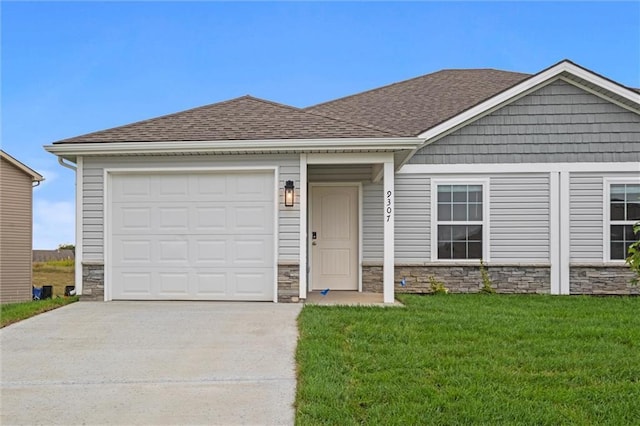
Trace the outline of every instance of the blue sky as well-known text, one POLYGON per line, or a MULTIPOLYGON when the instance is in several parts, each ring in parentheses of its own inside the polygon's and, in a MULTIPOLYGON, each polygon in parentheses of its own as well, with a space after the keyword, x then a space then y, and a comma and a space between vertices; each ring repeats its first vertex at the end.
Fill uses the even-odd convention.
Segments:
POLYGON ((247 94, 302 107, 446 68, 490 68, 535 73, 565 58, 625 85, 640 88, 640 2, 442 2, 323 2, 230 3, 220 2, 67 2, 3 2, 1 6, 1 145, 4 150, 44 175, 47 180, 34 191, 34 248, 55 248, 59 243, 74 242, 74 173, 58 165, 56 158, 41 147, 54 141, 247 94))

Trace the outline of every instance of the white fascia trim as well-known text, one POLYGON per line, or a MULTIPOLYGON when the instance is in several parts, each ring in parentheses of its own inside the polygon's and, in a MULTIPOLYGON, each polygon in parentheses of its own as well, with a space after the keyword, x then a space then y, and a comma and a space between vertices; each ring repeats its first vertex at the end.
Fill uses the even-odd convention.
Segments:
POLYGON ((509 163, 505 164, 501 163, 473 164, 411 164, 405 165, 396 173, 403 174, 445 174, 468 173, 531 173, 542 172, 546 173, 555 172, 640 172, 640 162, 611 162, 607 163, 593 162, 584 162, 582 163, 509 163))
POLYGON ((557 78, 561 74, 565 72, 596 85, 630 101, 640 104, 640 95, 573 64, 567 61, 562 62, 491 98, 432 128, 417 136, 429 140, 436 137, 442 136, 447 132, 474 119, 491 110, 511 101, 520 96, 543 85, 548 83, 557 78))
POLYGON ((307 154, 307 164, 363 164, 393 162, 394 158, 393 153, 330 153, 328 154, 322 153, 307 154))
POLYGON ((135 142, 85 143, 73 143, 54 145, 46 145, 44 150, 59 156, 94 155, 127 154, 159 154, 170 153, 203 152, 213 153, 220 152, 260 152, 281 151, 285 150, 299 152, 306 152, 325 149, 336 150, 387 150, 391 151, 404 150, 413 150, 423 142, 420 138, 408 137, 406 138, 355 138, 333 139, 293 139, 257 140, 198 141, 135 142))

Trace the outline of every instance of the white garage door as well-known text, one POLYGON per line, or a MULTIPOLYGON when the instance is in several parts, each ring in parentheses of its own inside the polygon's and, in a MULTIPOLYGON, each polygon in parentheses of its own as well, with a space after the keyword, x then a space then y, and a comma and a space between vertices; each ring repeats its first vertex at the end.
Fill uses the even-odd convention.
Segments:
POLYGON ((176 300, 273 300, 274 280, 274 172, 262 172, 112 174, 110 189, 110 279, 111 299, 176 300))

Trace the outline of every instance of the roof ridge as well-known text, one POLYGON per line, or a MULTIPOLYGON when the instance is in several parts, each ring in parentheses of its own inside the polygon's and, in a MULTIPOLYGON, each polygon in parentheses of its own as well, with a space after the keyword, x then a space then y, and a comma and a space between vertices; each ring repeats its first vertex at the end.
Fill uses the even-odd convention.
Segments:
POLYGON ((496 71, 514 74, 531 75, 531 74, 510 71, 500 70, 492 68, 470 68, 468 69, 462 68, 456 69, 443 69, 414 77, 380 86, 353 94, 316 104, 303 108, 305 110, 328 104, 339 100, 343 100, 368 93, 375 92, 398 85, 403 84, 437 74, 450 71, 496 71))

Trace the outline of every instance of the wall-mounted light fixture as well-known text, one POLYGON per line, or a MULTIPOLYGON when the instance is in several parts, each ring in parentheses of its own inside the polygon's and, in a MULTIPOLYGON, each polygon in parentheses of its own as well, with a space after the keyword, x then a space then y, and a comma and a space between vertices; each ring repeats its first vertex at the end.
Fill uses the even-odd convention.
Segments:
POLYGON ((284 191, 284 203, 286 207, 293 207, 294 203, 294 182, 291 180, 287 180, 285 184, 284 191))

